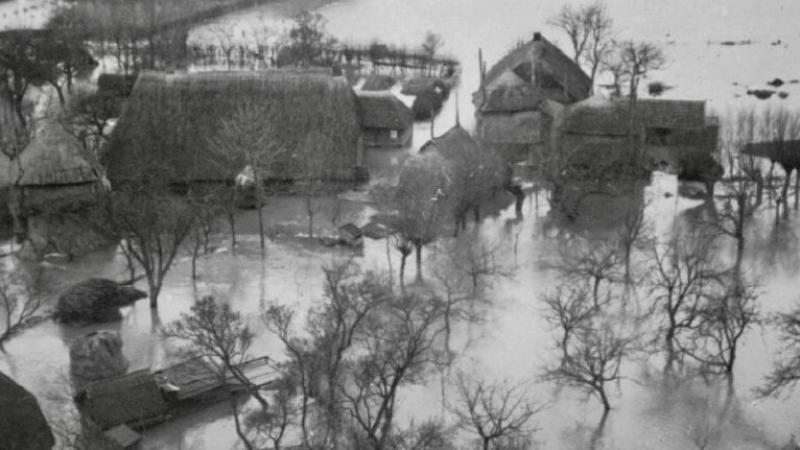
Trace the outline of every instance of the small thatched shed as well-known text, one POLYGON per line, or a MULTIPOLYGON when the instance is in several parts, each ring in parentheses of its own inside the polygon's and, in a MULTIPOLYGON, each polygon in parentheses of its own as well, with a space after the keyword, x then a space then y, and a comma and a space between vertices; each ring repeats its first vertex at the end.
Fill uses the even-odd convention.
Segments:
POLYGON ((69 133, 58 122, 48 121, 39 126, 33 139, 23 152, 20 158, 20 164, 8 161, 5 155, 0 156, 3 160, 0 169, 0 185, 13 185, 19 180, 20 185, 31 188, 85 185, 94 183, 97 179, 97 175, 93 165, 88 159, 77 138, 69 133), (19 171, 19 165, 23 166, 21 171, 19 171))
POLYGON ((155 378, 147 369, 90 384, 77 393, 75 400, 82 415, 98 428, 104 431, 123 424, 135 429, 140 429, 166 421, 167 407, 155 378))
POLYGON ((401 148, 409 145, 413 135, 413 116, 410 108, 392 94, 388 93, 362 92, 357 92, 360 122, 364 138, 363 142, 365 147, 386 148, 401 148))
MULTIPOLYGON (((110 139, 107 166, 108 176, 112 185, 129 182, 146 183, 186 184, 196 182, 231 182, 247 165, 242 155, 223 150, 219 144, 221 140, 230 139, 223 131, 244 104, 267 111, 257 121, 264 134, 249 137, 242 135, 236 139, 256 139, 260 142, 269 142, 277 156, 271 160, 261 178, 290 181, 301 177, 308 157, 317 160, 323 168, 315 175, 319 180, 350 181, 359 162, 359 142, 360 132, 355 95, 344 79, 320 72, 275 70, 260 72, 217 72, 166 74, 146 73, 140 75, 110 139)), ((243 128, 251 127, 253 123, 236 123, 243 128)))

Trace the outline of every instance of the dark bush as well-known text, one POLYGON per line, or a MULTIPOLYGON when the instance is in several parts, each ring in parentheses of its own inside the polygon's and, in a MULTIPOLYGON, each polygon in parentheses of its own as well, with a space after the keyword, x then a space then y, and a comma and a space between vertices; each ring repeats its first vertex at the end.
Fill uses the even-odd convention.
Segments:
POLYGON ((416 96, 416 97, 412 105, 412 111, 414 115, 414 119, 418 121, 428 120, 439 112, 442 106, 443 100, 443 96, 439 93, 435 91, 427 91, 416 96))

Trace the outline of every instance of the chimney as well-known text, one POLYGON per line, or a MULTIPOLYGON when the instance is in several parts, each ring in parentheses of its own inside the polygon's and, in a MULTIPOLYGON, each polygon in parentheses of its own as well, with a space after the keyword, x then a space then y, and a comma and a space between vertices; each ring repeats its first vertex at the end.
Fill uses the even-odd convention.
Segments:
POLYGON ((534 32, 533 37, 533 41, 540 41, 542 38, 541 33, 537 31, 538 32, 534 32))

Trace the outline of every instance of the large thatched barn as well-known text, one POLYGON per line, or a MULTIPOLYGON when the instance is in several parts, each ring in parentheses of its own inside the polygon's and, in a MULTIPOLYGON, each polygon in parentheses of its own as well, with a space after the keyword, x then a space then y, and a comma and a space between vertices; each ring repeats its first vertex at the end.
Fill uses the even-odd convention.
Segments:
POLYGON ((265 148, 262 179, 290 181, 302 178, 308 161, 317 162, 314 179, 328 181, 353 181, 355 169, 361 163, 360 132, 355 95, 344 80, 320 72, 268 71, 264 72, 218 72, 167 74, 146 73, 139 76, 111 137, 107 160, 107 173, 113 187, 127 183, 184 185, 199 182, 231 182, 247 166, 247 158, 236 149, 238 145, 265 148), (257 116, 242 114, 243 108, 248 111, 264 111, 257 116))
POLYGON ((486 144, 500 150, 507 160, 514 161, 526 160, 534 154, 552 146, 551 131, 563 106, 588 98, 592 88, 590 78, 568 57, 557 47, 544 38, 540 33, 535 33, 532 40, 516 47, 486 72, 481 61, 481 82, 479 90, 473 94, 473 102, 476 108, 477 136, 486 144))

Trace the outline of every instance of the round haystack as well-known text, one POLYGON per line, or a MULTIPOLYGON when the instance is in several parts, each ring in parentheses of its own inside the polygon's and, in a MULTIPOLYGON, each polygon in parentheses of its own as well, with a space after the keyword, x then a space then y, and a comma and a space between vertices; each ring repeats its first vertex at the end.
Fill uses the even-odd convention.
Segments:
POLYGON ((118 308, 129 305, 140 299, 147 298, 147 293, 128 286, 123 286, 111 280, 96 278, 92 278, 79 283, 72 286, 59 297, 54 315, 55 320, 65 323, 99 323, 118 320, 121 318, 118 308))
POLYGON ((70 348, 70 372, 77 392, 89 383, 125 374, 128 368, 129 364, 122 351, 122 340, 119 332, 108 330, 103 330, 90 333, 74 341, 70 348))

